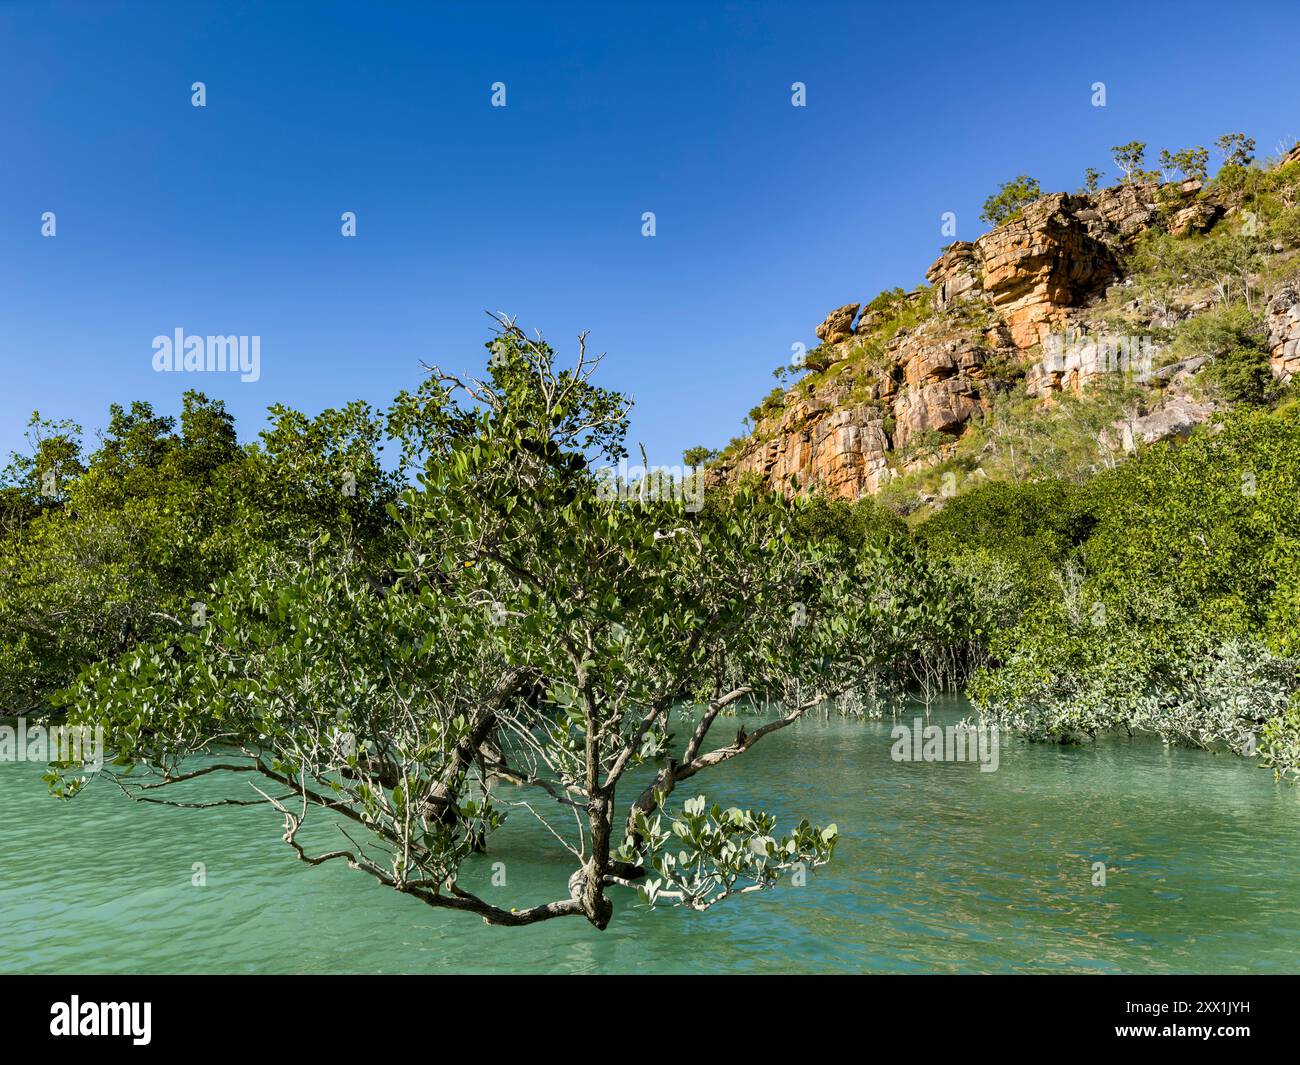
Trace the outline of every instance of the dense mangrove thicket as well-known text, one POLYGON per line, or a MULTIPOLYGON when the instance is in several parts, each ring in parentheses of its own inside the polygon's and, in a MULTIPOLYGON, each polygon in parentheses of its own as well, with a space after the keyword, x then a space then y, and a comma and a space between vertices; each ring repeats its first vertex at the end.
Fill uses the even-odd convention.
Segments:
POLYGON ((0 488, 0 709, 104 727, 112 758, 99 776, 52 766, 50 786, 66 797, 109 777, 133 798, 184 803, 188 779, 228 777, 230 803, 269 802, 284 816, 286 841, 305 862, 341 861, 418 900, 510 925, 573 915, 604 928, 618 890, 635 886, 646 903, 704 907, 830 860, 838 831, 799 823, 782 833, 768 813, 709 806, 706 774, 817 708, 877 716, 965 685, 986 718, 1040 740, 1077 741, 1117 728, 1253 757, 1282 775, 1300 772, 1298 685, 1300 418, 1295 405, 1236 410, 1183 442, 1157 444, 1082 484, 1051 479, 986 483, 911 526, 873 500, 789 499, 746 483, 709 491, 699 512, 671 499, 607 499, 592 472, 625 456, 627 400, 592 383, 592 359, 561 368, 551 349, 503 321, 486 382, 437 372, 381 415, 358 403, 311 417, 277 406, 257 441, 242 445, 222 404, 189 392, 177 422, 141 403, 114 408, 98 449, 85 455, 78 426, 33 417, 30 453, 13 457, 0 488), (570 854, 572 876, 527 910, 502 910, 465 888, 457 874, 507 817, 536 818, 539 835, 570 854), (328 845, 304 826, 313 810, 344 827, 328 845))
POLYGON ((987 647, 990 662, 970 680, 970 692, 985 715, 1037 738, 1076 739, 1111 729, 1152 731, 1172 741, 1208 746, 1221 744, 1246 755, 1258 754, 1281 775, 1300 770, 1300 721, 1297 717, 1297 550, 1300 546, 1300 418, 1291 406, 1277 412, 1238 410, 1183 443, 1161 443, 1080 486, 1059 482, 988 485, 949 507, 917 529, 922 541, 958 566, 982 571, 990 609, 1002 619, 987 647))

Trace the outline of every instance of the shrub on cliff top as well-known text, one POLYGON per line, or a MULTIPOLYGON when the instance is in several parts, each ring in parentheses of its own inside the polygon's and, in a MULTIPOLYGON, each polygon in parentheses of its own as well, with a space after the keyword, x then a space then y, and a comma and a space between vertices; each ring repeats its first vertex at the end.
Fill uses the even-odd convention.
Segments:
POLYGON ((1018 214, 1028 204, 1042 196, 1039 181, 1023 174, 1001 185, 998 192, 985 199, 980 218, 990 225, 1000 226, 1018 214))

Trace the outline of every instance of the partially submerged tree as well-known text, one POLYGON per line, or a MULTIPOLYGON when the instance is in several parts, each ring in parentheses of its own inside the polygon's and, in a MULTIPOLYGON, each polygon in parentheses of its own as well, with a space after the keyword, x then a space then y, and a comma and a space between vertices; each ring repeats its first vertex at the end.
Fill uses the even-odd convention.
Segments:
MULTIPOLYGON (((419 481, 389 508, 399 546, 391 566, 377 567, 353 546, 322 533, 291 549, 266 550, 216 587, 204 622, 90 670, 62 697, 72 723, 104 726, 114 762, 105 772, 136 799, 185 804, 184 783, 201 776, 252 780, 256 788, 203 804, 269 802, 284 818, 286 842, 309 864, 340 861, 432 906, 473 912, 491 923, 514 925, 573 915, 605 928, 617 887, 636 886, 644 901, 706 908, 733 894, 770 887, 782 874, 828 861, 838 832, 801 823, 780 838, 769 814, 711 806, 699 795, 671 814, 667 804, 684 783, 734 758, 844 691, 877 681, 894 657, 923 645, 900 621, 908 607, 889 582, 908 578, 876 550, 851 555, 835 540, 800 536, 799 515, 809 504, 743 488, 693 514, 678 500, 633 491, 631 499, 609 499, 592 471, 624 457, 627 403, 589 380, 596 364, 581 347, 575 367, 560 369, 550 348, 502 319, 489 381, 464 380, 434 367, 419 391, 398 397, 390 422, 419 481), (517 910, 499 906, 467 888, 461 867, 491 840, 507 814, 537 817, 540 833, 570 855, 573 873, 553 897, 517 910), (313 810, 343 834, 338 846, 308 846, 303 828, 313 810), (720 718, 749 709, 762 718, 719 740, 720 718)), ((83 782, 71 768, 55 785, 74 795, 83 782)))

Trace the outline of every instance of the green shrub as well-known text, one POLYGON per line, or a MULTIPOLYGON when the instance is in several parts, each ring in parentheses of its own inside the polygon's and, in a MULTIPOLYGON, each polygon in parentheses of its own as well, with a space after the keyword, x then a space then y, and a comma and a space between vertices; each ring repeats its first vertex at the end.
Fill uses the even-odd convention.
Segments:
POLYGON ((1255 347, 1236 347, 1216 357, 1206 371, 1206 376, 1212 381, 1223 398, 1233 403, 1264 404, 1277 394, 1277 386, 1272 374, 1268 355, 1255 347))
POLYGON ((1037 180, 1023 174, 1002 184, 997 192, 986 199, 980 216, 983 221, 994 226, 1002 225, 1019 214, 1024 207, 1042 195, 1041 189, 1037 180))
POLYGON ((1212 360, 1205 372, 1206 379, 1213 383, 1221 398, 1233 403, 1262 404, 1275 397, 1277 391, 1271 372, 1265 346, 1265 326, 1261 315, 1248 309, 1243 303, 1234 303, 1224 307, 1218 307, 1180 323, 1176 330, 1170 354, 1178 358, 1204 356, 1212 360))

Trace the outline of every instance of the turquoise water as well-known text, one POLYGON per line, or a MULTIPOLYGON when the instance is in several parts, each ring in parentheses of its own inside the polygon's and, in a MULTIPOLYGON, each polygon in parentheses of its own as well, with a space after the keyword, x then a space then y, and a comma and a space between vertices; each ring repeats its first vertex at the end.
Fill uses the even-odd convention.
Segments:
MULTIPOLYGON (((342 866, 309 868, 280 841, 281 819, 268 808, 181 810, 131 802, 104 781, 70 804, 48 798, 37 765, 0 763, 0 916, 0 972, 439 972, 443 971, 612 972, 1300 972, 1300 793, 1236 757, 1165 747, 1157 741, 1116 739, 1080 749, 1003 742, 999 770, 981 774, 973 764, 892 762, 889 722, 807 721, 768 738, 746 755, 689 782, 719 802, 770 809, 786 827, 797 816, 838 824, 843 837, 832 866, 812 874, 807 884, 728 901, 706 913, 642 910, 631 892, 617 894, 615 922, 603 934, 574 918, 518 930, 491 928, 467 915, 434 911, 342 866), (1094 861, 1108 864, 1107 886, 1092 886, 1094 861), (190 884, 196 861, 206 866, 206 886, 190 884)), ((481 888, 495 902, 511 905, 561 898, 571 861, 556 861, 527 813, 514 813, 484 862, 505 862, 506 886, 481 888)), ((938 722, 957 720, 962 710, 954 706, 935 714, 938 722)))

